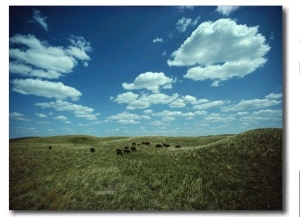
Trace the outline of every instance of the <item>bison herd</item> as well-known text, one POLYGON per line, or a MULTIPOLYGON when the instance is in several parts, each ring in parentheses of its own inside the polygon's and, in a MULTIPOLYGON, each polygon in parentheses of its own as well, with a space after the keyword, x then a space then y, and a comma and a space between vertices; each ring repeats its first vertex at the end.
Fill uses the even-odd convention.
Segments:
MULTIPOLYGON (((150 146, 150 142, 144 142, 137 144, 134 142, 133 142, 131 147, 127 146, 125 146, 123 150, 119 148, 117 149, 116 150, 117 157, 118 155, 123 156, 123 152, 125 154, 129 154, 129 153, 137 151, 136 146, 136 145, 139 146, 141 145, 150 146)), ((165 143, 161 144, 157 144, 156 143, 155 148, 161 148, 166 147, 164 148, 168 148, 171 146, 168 144, 165 143)), ((90 152, 93 153, 95 153, 95 148, 90 148, 90 152)), ((180 145, 176 145, 173 147, 177 148, 181 148, 181 146, 180 145)), ((52 148, 52 146, 49 146, 48 149, 51 150, 52 148)))
MULTIPOLYGON (((123 149, 117 148, 116 151, 116 155, 118 156, 120 156, 118 155, 123 156, 123 154, 130 154, 132 152, 138 151, 137 150, 136 146, 144 145, 146 146, 150 146, 150 142, 144 142, 137 144, 134 142, 131 144, 131 147, 127 146, 126 145, 123 149)), ((163 147, 167 148, 172 147, 168 144, 164 143, 162 144, 157 144, 156 143, 155 148, 163 148, 163 147)), ((96 152, 95 151, 95 148, 91 148, 90 151, 92 153, 96 152)), ((181 146, 180 145, 176 145, 173 147, 177 148, 181 148, 181 146)))
MULTIPOLYGON (((131 147, 127 146, 125 146, 123 150, 119 148, 115 150, 117 151, 116 152, 117 156, 123 156, 123 152, 124 154, 128 154, 132 152, 130 151, 137 151, 136 146, 136 145, 139 146, 141 145, 150 146, 150 142, 144 142, 137 144, 134 142, 133 142, 131 147)), ((168 144, 164 143, 162 144, 157 144, 156 143, 155 148, 161 148, 165 147, 168 148, 171 146, 168 144)), ((181 146, 177 145, 173 146, 176 148, 181 148, 181 146)))

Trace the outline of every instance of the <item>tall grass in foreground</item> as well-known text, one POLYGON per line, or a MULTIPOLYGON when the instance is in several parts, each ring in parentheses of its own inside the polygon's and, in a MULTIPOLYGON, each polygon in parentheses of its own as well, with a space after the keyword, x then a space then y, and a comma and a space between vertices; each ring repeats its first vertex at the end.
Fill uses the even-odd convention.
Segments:
POLYGON ((282 129, 258 129, 236 135, 201 137, 120 137, 98 138, 86 136, 67 136, 23 139, 10 142, 10 187, 10 209, 17 210, 143 210, 282 210, 282 129), (144 141, 151 141, 151 146, 138 146, 136 152, 121 156, 116 156, 115 149, 130 146, 132 142, 140 143, 144 141), (168 143, 173 147, 167 148, 154 148, 155 143, 168 143), (89 153, 90 147, 96 147, 96 153, 89 153), (175 144, 181 145, 182 149, 174 149, 175 144), (50 144, 52 149, 47 149, 50 144))

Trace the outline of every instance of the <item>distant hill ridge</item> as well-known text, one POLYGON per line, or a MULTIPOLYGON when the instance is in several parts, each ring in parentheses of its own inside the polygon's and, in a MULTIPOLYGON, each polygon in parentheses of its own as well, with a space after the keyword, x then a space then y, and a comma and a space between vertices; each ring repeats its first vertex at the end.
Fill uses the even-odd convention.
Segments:
POLYGON ((203 144, 204 146, 203 142, 208 145, 208 144, 221 143, 225 138, 227 142, 231 141, 233 143, 237 141, 240 142, 246 142, 253 141, 251 142, 261 143, 270 142, 270 140, 278 139, 282 133, 282 129, 278 128, 261 128, 257 129, 249 130, 239 134, 228 134, 212 135, 192 137, 190 136, 185 137, 163 136, 120 136, 102 137, 98 137, 87 135, 66 135, 58 136, 36 137, 24 137, 12 139, 8 140, 12 143, 18 142, 27 143, 49 143, 88 144, 99 144, 104 142, 108 143, 121 141, 127 139, 128 143, 135 142, 140 142, 150 140, 153 142, 165 142, 167 139, 169 142, 173 140, 177 142, 181 140, 181 139, 185 141, 188 140, 203 144))

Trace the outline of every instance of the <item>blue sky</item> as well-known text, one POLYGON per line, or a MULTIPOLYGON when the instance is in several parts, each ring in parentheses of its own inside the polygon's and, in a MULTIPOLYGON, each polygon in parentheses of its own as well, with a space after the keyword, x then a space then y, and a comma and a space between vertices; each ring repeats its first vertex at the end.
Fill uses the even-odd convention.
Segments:
POLYGON ((282 7, 278 6, 237 7, 213 6, 178 7, 172 6, 111 7, 107 6, 39 6, 9 6, 9 138, 28 136, 45 136, 75 134, 84 134, 96 136, 133 136, 144 135, 195 136, 234 133, 239 133, 250 129, 266 127, 282 127, 282 91, 283 87, 282 42, 282 7))

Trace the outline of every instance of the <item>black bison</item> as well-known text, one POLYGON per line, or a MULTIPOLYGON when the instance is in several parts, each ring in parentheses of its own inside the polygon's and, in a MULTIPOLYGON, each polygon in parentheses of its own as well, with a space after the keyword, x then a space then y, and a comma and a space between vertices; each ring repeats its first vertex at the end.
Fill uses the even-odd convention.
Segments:
POLYGON ((123 154, 121 149, 116 149, 116 153, 117 155, 121 155, 122 157, 123 154))
POLYGON ((155 147, 157 148, 161 148, 163 146, 160 144, 156 144, 155 147))
POLYGON ((130 150, 129 149, 125 149, 124 151, 124 155, 125 153, 128 154, 130 153, 130 150))
POLYGON ((51 150, 52 148, 52 146, 49 146, 48 149, 51 150))
POLYGON ((163 146, 168 147, 170 147, 170 145, 165 143, 163 143, 163 146))
POLYGON ((93 153, 95 152, 95 148, 90 148, 90 152, 93 153))
POLYGON ((149 146, 150 144, 150 142, 142 142, 142 144, 147 145, 149 146))
POLYGON ((132 146, 134 147, 131 147, 132 152, 133 151, 136 151, 137 150, 136 147, 132 146))
POLYGON ((181 148, 181 146, 180 145, 176 145, 175 148, 181 148))
POLYGON ((129 147, 127 146, 125 146, 124 149, 129 149, 129 147))
POLYGON ((133 142, 132 145, 135 146, 136 144, 137 143, 133 142))

